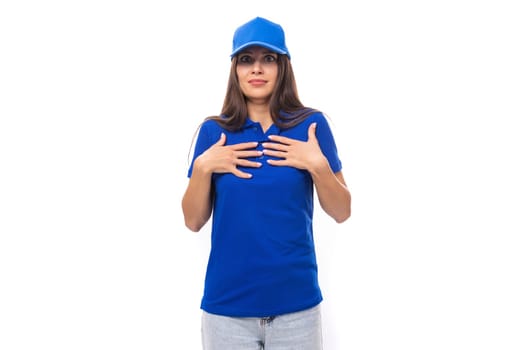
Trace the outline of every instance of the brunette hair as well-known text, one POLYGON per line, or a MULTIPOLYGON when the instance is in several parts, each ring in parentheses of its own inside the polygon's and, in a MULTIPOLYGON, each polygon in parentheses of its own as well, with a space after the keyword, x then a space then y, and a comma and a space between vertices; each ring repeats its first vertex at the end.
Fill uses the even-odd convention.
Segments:
MULTIPOLYGON (((270 113, 274 124, 282 129, 290 128, 300 123, 311 114, 318 111, 312 108, 305 107, 299 99, 294 73, 289 57, 283 54, 279 54, 277 59, 278 69, 277 81, 273 92, 270 98, 270 113)), ((234 56, 232 59, 226 94, 224 100, 220 116, 209 116, 204 120, 214 120, 222 127, 230 131, 237 131, 241 129, 245 122, 248 116, 246 101, 239 84, 236 72, 236 68, 238 60, 238 56, 234 56)))
MULTIPOLYGON (((300 123, 313 113, 319 111, 309 107, 305 107, 299 99, 295 77, 289 57, 284 54, 279 54, 277 59, 278 69, 277 83, 273 92, 270 98, 270 112, 273 123, 281 129, 285 129, 290 128, 300 123)), ((238 61, 237 55, 232 58, 226 93, 220 115, 215 115, 206 117, 196 130, 193 136, 190 148, 188 152, 188 162, 189 162, 194 142, 200 128, 205 121, 210 120, 214 120, 223 128, 230 131, 239 131, 243 126, 248 116, 247 106, 244 94, 242 93, 236 72, 236 68, 238 61)))

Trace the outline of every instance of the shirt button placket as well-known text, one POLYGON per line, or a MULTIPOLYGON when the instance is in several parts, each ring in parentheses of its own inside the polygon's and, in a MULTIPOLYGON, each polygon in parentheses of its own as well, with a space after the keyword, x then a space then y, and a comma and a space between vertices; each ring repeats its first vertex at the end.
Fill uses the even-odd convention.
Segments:
MULTIPOLYGON (((263 149, 261 140, 263 140, 264 136, 264 135, 260 126, 261 125, 255 125, 254 124, 253 129, 255 136, 255 140, 259 141, 256 149, 262 151, 263 149)), ((258 159, 262 159, 266 156, 263 154, 260 154, 262 155, 256 158, 258 159)))

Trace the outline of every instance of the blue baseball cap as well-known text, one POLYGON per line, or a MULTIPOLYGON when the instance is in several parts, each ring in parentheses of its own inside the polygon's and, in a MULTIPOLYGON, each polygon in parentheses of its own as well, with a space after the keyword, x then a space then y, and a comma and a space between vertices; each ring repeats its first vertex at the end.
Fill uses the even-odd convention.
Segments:
POLYGON ((230 57, 232 57, 244 49, 251 46, 261 46, 266 48, 279 54, 286 54, 290 59, 291 57, 285 43, 285 34, 283 28, 278 24, 261 17, 257 17, 237 28, 234 34, 233 41, 233 49, 230 57))

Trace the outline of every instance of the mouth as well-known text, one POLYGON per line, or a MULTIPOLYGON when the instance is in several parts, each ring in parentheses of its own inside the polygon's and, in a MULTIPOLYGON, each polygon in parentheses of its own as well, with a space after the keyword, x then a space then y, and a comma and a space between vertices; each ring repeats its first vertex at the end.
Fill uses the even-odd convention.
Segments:
POLYGON ((257 86, 263 85, 267 83, 267 81, 266 80, 258 79, 250 79, 248 82, 249 84, 257 86))

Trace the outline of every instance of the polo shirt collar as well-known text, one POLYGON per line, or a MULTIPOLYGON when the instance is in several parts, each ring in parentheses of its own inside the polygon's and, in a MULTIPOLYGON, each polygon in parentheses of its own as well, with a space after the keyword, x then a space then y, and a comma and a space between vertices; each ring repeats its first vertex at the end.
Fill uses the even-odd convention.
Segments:
MULTIPOLYGON (((246 129, 247 129, 255 125, 261 125, 259 124, 261 123, 252 121, 250 118, 246 118, 246 120, 242 128, 243 130, 246 129)), ((271 129, 275 129, 277 132, 277 134, 280 134, 282 130, 275 124, 273 124, 271 125, 269 130, 271 129)))

